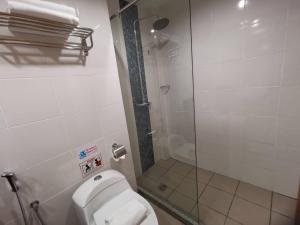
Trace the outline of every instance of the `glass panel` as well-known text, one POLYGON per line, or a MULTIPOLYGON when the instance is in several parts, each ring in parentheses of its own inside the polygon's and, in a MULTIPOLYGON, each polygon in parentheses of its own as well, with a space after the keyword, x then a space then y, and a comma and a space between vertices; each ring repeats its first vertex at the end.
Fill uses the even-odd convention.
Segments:
MULTIPOLYGON (((154 0, 150 1, 143 0, 123 11, 121 18, 114 18, 112 22, 115 42, 118 38, 116 45, 117 58, 123 54, 123 58, 118 58, 119 72, 126 61, 130 89, 124 90, 126 79, 120 78, 124 97, 130 90, 132 113, 128 112, 128 104, 124 103, 128 122, 129 114, 134 114, 135 129, 138 145, 137 152, 133 149, 135 168, 138 175, 138 189, 143 192, 191 223, 197 223, 198 218, 197 201, 198 190, 201 191, 202 185, 198 188, 196 176, 194 113, 192 65, 191 56, 191 39, 190 24, 189 1, 185 0, 154 0), (121 37, 120 32, 124 34, 124 41, 121 37), (124 59, 125 52, 127 60, 124 59)), ((130 137, 132 144, 134 141, 134 130, 131 131, 130 137)), ((125 6, 126 2, 121 2, 121 6, 125 6)))

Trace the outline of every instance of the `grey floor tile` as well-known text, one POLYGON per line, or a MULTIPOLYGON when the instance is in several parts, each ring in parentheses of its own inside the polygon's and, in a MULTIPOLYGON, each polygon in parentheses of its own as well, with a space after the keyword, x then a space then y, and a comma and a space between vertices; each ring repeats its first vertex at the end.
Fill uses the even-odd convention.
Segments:
POLYGON ((164 160, 162 159, 157 162, 156 164, 161 167, 168 169, 172 167, 176 162, 176 160, 171 158, 170 158, 166 160, 164 160))
POLYGON ((161 184, 155 181, 148 177, 143 177, 143 178, 138 180, 138 184, 142 187, 146 189, 148 191, 158 196, 164 198, 162 199, 167 199, 174 190, 175 189, 170 187, 162 188, 161 184))
POLYGON ((235 197, 229 212, 229 217, 243 224, 244 225, 269 225, 270 214, 269 210, 265 208, 247 201, 243 199, 236 197, 235 197))
POLYGON ((270 225, 293 225, 295 224, 293 219, 290 218, 279 214, 275 212, 272 212, 271 218, 271 222, 270 225))
POLYGON ((242 225, 242 224, 235 221, 230 218, 227 218, 225 224, 226 225, 242 225))
POLYGON ((167 169, 164 168, 157 165, 154 165, 154 166, 148 169, 143 175, 144 175, 158 181, 160 178, 161 177, 167 172, 167 169))
POLYGON ((176 173, 174 173, 170 171, 169 171, 166 173, 161 177, 160 176, 159 182, 164 184, 173 188, 175 188, 183 181, 184 177, 185 176, 179 175, 176 173))
POLYGON ((207 186, 200 198, 199 201, 200 204, 207 206, 214 209, 219 212, 225 215, 227 215, 228 212, 232 201, 233 199, 233 195, 231 195, 225 192, 209 186, 207 186))
MULTIPOLYGON (((197 168, 197 174, 198 182, 207 183, 209 182, 214 173, 210 171, 199 168, 197 168)), ((196 177, 196 168, 193 168, 189 173, 187 177, 194 180, 196 177)))
POLYGON ((251 202, 258 204, 264 207, 269 208, 271 207, 271 198, 272 194, 271 191, 266 190, 250 184, 242 182, 240 182, 240 183, 237 190, 236 195, 251 202))
POLYGON ((210 186, 216 187, 220 189, 229 193, 234 194, 236 190, 238 184, 238 180, 230 178, 229 177, 217 174, 215 174, 209 183, 210 186))
MULTIPOLYGON (((223 215, 205 206, 201 205, 199 205, 199 218, 202 223, 206 225, 224 225, 226 217, 223 215)), ((192 214, 197 217, 198 215, 197 211, 198 209, 196 205, 193 210, 192 214)))
POLYGON ((277 193, 274 193, 273 195, 272 210, 284 215, 289 216, 287 217, 294 218, 295 216, 295 215, 297 204, 297 200, 293 199, 277 193))
POLYGON ((196 202, 189 198, 176 191, 174 191, 167 200, 173 205, 179 209, 180 209, 188 213, 190 213, 191 212, 193 208, 196 203, 196 202))
POLYGON ((151 204, 156 214, 158 221, 160 225, 182 225, 182 222, 179 221, 172 216, 168 213, 164 211, 164 210, 153 204, 151 204))
POLYGON ((190 198, 195 200, 195 202, 200 195, 204 189, 206 185, 202 183, 198 183, 198 185, 196 185, 196 182, 190 179, 183 179, 181 183, 175 190, 190 198), (198 197, 197 194, 197 187, 198 189, 198 197))
POLYGON ((188 164, 177 161, 169 170, 170 171, 174 173, 176 173, 180 175, 185 176, 193 169, 193 166, 192 166, 188 164))

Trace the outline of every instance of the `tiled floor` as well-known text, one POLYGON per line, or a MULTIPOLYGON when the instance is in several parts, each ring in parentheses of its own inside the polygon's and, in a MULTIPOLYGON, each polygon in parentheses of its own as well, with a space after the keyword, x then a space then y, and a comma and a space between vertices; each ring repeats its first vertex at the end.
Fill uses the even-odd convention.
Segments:
POLYGON ((171 159, 160 161, 146 172, 143 177, 138 179, 139 186, 144 188, 163 199, 167 201, 175 207, 183 211, 190 216, 197 216, 197 211, 199 211, 200 219, 206 225, 294 225, 294 216, 297 200, 246 183, 199 168, 197 169, 198 183, 196 187, 195 175, 196 177, 196 169, 190 165, 171 159))
POLYGON ((156 214, 159 224, 160 225, 183 225, 182 223, 166 212, 165 211, 154 204, 151 204, 156 214))

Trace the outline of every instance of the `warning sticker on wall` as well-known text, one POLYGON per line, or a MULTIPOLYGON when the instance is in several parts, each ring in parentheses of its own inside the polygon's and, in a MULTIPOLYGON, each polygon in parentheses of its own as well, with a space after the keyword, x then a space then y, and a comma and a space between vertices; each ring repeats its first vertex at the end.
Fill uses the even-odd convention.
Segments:
POLYGON ((83 177, 87 176, 97 170, 103 167, 103 161, 100 153, 94 156, 88 159, 79 164, 81 172, 83 177))
POLYGON ((97 153, 98 153, 97 147, 96 145, 92 145, 92 146, 87 147, 83 149, 79 149, 78 152, 78 159, 81 161, 87 160, 89 157, 97 153))

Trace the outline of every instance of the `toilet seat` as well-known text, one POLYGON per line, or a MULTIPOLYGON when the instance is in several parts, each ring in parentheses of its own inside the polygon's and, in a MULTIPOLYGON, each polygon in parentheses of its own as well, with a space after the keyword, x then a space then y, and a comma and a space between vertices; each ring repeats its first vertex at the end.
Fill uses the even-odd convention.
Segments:
POLYGON ((108 215, 115 211, 122 206, 127 203, 134 199, 136 200, 147 208, 147 211, 145 219, 144 218, 140 224, 141 225, 158 225, 158 222, 154 211, 150 204, 141 196, 132 190, 129 189, 116 196, 107 202, 93 214, 94 219, 96 225, 107 225, 105 221, 108 215))

